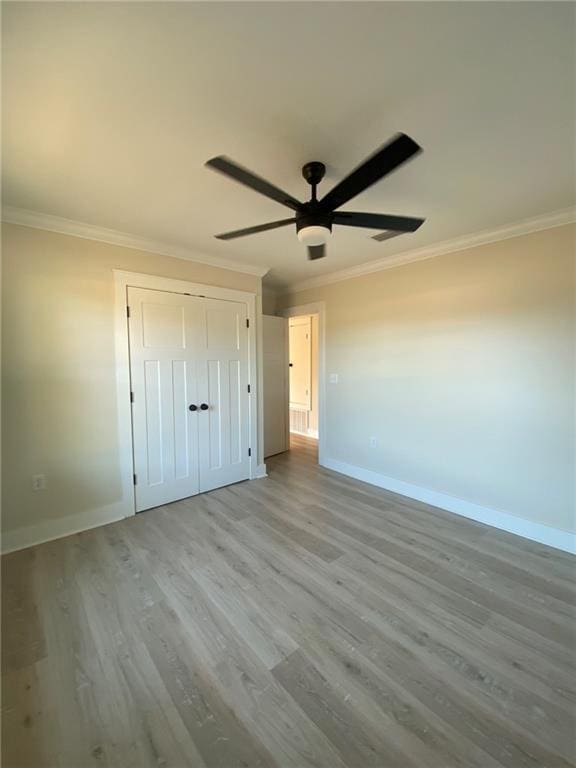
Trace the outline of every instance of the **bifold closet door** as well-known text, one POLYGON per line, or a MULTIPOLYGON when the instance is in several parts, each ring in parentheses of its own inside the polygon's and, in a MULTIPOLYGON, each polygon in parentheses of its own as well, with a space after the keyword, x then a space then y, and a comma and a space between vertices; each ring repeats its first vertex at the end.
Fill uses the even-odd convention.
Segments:
POLYGON ((199 406, 198 398, 196 352, 204 313, 200 299, 184 295, 146 289, 128 288, 128 299, 130 313, 129 324, 132 406, 136 509, 140 511, 196 494, 199 490, 198 426, 200 410, 190 410, 190 406, 199 406))
POLYGON ((201 404, 209 407, 199 415, 199 445, 200 491, 206 491, 246 479, 250 476, 249 439, 250 408, 249 379, 249 336, 245 304, 209 298, 203 300, 203 319, 198 352, 198 388, 201 404))

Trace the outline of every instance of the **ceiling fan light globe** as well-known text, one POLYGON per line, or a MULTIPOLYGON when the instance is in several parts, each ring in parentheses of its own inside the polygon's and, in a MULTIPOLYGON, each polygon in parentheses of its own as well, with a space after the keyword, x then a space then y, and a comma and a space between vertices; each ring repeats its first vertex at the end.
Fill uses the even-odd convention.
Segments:
POLYGON ((317 246, 325 244, 328 240, 331 234, 331 230, 328 227, 313 225, 311 226, 303 227, 298 232, 298 240, 306 246, 317 246))

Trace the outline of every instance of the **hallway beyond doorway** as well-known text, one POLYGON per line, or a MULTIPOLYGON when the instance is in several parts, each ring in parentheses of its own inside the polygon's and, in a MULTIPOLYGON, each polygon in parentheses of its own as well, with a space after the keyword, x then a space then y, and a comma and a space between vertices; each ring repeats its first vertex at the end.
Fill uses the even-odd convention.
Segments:
POLYGON ((317 438, 319 434, 319 422, 318 409, 319 405, 318 390, 318 336, 319 322, 317 314, 307 314, 289 318, 289 432, 317 438))

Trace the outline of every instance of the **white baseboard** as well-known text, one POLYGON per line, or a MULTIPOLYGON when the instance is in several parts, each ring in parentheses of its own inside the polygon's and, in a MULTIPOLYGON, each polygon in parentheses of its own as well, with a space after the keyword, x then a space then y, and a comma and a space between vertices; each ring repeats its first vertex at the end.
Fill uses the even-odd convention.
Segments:
MULTIPOLYGON (((576 555, 576 533, 554 528, 527 520, 508 513, 492 509, 445 494, 434 491, 327 457, 321 464, 327 468, 370 484, 517 535, 576 555)), ((44 522, 34 526, 12 530, 2 534, 1 550, 4 554, 108 524, 125 518, 126 503, 119 502, 106 507, 44 522)), ((267 477, 266 463, 257 466, 255 479, 267 477)))
POLYGON ((326 468, 393 492, 425 503, 485 524, 523 537, 569 553, 576 554, 576 534, 562 529, 554 528, 527 520, 508 513, 486 507, 446 494, 434 491, 327 457, 322 463, 326 468))
POLYGON ((319 435, 318 430, 308 429, 306 431, 302 431, 294 429, 291 429, 289 433, 294 434, 315 439, 319 439, 319 435))
POLYGON ((36 525, 5 532, 2 535, 1 550, 3 554, 27 548, 34 545, 54 540, 120 520, 125 518, 126 503, 119 502, 105 507, 88 511, 74 515, 48 520, 36 525))

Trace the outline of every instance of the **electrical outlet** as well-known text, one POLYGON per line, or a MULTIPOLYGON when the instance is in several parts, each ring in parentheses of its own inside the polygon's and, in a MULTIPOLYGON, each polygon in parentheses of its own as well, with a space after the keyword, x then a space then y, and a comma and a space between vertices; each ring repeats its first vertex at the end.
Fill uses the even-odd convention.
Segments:
POLYGON ((369 445, 372 447, 376 447, 378 443, 378 439, 374 436, 369 438, 369 445))
POLYGON ((46 487, 46 476, 43 474, 32 475, 32 489, 35 491, 44 490, 46 487))

